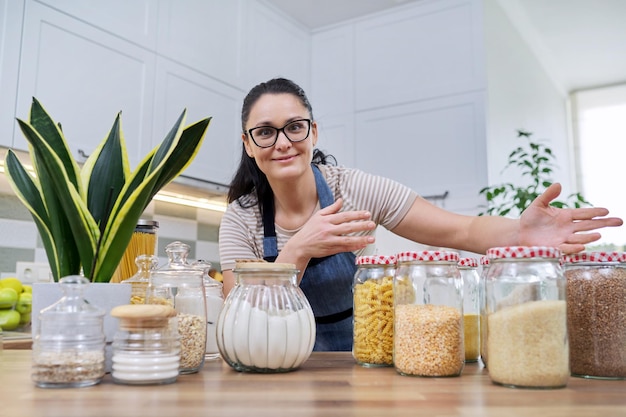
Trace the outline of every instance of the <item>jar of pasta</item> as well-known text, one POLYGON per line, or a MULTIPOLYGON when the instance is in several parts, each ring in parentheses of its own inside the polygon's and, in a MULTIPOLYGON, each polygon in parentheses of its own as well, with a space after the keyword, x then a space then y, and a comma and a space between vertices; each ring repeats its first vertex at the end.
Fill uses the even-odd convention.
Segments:
POLYGON ((626 379, 626 252, 587 252, 564 256, 563 261, 564 274, 567 281, 567 318, 570 349, 570 368, 572 376, 601 379, 626 379))
POLYGON ((393 366, 393 277, 395 273, 395 256, 373 255, 375 256, 361 256, 356 259, 357 270, 354 277, 353 288, 354 321, 353 356, 358 364, 368 367, 385 366, 393 366))
POLYGON ((131 239, 115 272, 110 282, 116 283, 127 280, 137 274, 138 270, 138 266, 136 262, 137 257, 141 255, 155 255, 157 248, 157 233, 159 226, 158 221, 143 219, 139 219, 131 239))
POLYGON ((477 362, 480 352, 480 311, 479 282, 480 278, 477 270, 478 266, 478 262, 476 258, 466 257, 459 260, 458 266, 463 282, 463 307, 464 317, 463 321, 464 327, 464 338, 465 362, 477 362))
POLYGON ((570 374, 566 306, 566 283, 560 263, 561 252, 556 248, 537 246, 526 246, 490 248, 487 253, 491 261, 486 283, 487 343, 489 376, 494 383, 511 387, 542 388, 557 388, 566 386, 570 374))
POLYGON ((462 280, 458 267, 459 253, 447 251, 421 251, 419 252, 403 252, 397 255, 397 264, 394 279, 394 296, 395 300, 394 321, 394 364, 396 371, 402 375, 436 377, 461 375, 465 361, 463 337, 463 303, 462 280))
POLYGON ((481 271, 479 281, 479 289, 480 333, 480 356, 483 366, 487 367, 487 360, 486 341, 488 330, 487 325, 486 306, 485 283, 490 264, 488 256, 484 255, 480 258, 481 271))

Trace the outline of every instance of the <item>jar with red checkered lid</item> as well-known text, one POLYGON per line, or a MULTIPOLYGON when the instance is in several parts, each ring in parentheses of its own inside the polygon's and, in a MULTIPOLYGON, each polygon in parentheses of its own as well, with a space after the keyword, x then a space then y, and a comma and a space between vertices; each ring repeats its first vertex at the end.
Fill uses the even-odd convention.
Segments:
POLYGON ((458 266, 463 282, 463 311, 465 362, 478 362, 480 347, 480 309, 479 286, 478 259, 470 257, 464 257, 459 260, 458 266))
POLYGON ((490 378, 494 383, 511 387, 542 388, 557 388, 566 386, 570 375, 566 307, 566 283, 560 263, 561 253, 557 248, 541 246, 493 247, 486 252, 491 262, 486 280, 487 348, 490 378))
POLYGON ((395 273, 396 255, 372 255, 370 256, 361 256, 356 259, 357 269, 354 276, 353 287, 354 326, 353 341, 353 356, 358 364, 368 367, 393 366, 393 277, 395 273))
POLYGON ((626 379, 626 252, 584 252, 576 254, 567 255, 562 258, 565 277, 567 281, 567 312, 570 347, 570 368, 573 376, 600 379, 626 379))
POLYGON ((480 262, 481 268, 479 284, 480 313, 480 359, 484 366, 487 367, 486 338, 487 332, 486 300, 485 289, 486 276, 490 265, 489 258, 485 255, 480 257, 480 262))
POLYGON ((436 377, 460 375, 464 367, 465 357, 463 338, 463 283, 458 266, 459 257, 458 253, 449 251, 419 251, 398 253, 394 285, 395 308, 394 313, 394 365, 397 372, 402 375, 436 377))

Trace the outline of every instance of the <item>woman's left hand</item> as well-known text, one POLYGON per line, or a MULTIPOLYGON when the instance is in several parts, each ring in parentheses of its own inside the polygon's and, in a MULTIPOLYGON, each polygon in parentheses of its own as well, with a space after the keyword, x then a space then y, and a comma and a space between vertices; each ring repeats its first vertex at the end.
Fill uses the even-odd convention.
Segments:
POLYGON ((545 190, 543 194, 536 198, 526 210, 520 216, 520 233, 519 240, 521 245, 537 245, 558 247, 564 253, 573 253, 583 251, 586 244, 596 241, 602 236, 598 232, 582 233, 605 227, 614 227, 623 225, 622 219, 613 217, 605 217, 610 212, 605 208, 584 208, 562 209, 550 206, 550 202, 559 196, 561 189, 561 184, 555 183, 545 190))

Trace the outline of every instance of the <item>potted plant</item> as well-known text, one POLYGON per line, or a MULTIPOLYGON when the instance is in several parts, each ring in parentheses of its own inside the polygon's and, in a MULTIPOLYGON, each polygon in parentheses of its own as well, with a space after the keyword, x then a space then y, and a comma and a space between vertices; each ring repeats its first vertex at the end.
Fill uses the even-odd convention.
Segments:
MULTIPOLYGON (((517 130, 517 137, 527 141, 519 146, 509 154, 507 163, 503 171, 513 166, 521 169, 521 177, 527 177, 529 182, 525 185, 518 185, 507 183, 485 187, 478 192, 487 199, 487 209, 478 215, 518 216, 548 187, 553 183, 551 175, 556 165, 555 156, 550 148, 541 143, 530 140, 532 133, 521 130, 517 130)), ((567 207, 577 207, 587 206, 591 204, 579 193, 573 193, 567 197, 566 201, 555 200, 550 204, 560 208, 567 207)))
POLYGON ((192 162, 203 141, 211 118, 207 118, 185 127, 186 111, 185 109, 163 141, 144 157, 134 171, 130 170, 126 146, 121 127, 121 112, 116 116, 110 132, 81 167, 72 157, 60 124, 56 124, 37 99, 33 98, 28 121, 17 120, 28 143, 34 174, 29 173, 11 149, 5 157, 6 174, 15 193, 32 214, 42 240, 55 282, 65 276, 82 274, 93 282, 109 282, 122 258, 137 223, 144 210, 158 191, 175 178, 192 162))

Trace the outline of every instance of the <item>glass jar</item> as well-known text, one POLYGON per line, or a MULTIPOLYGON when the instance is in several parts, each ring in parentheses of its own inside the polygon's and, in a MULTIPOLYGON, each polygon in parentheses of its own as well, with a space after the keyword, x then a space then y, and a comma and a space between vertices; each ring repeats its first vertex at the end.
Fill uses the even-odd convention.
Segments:
POLYGON ((115 283, 127 280, 137 274, 138 270, 138 266, 136 262, 137 257, 141 255, 155 255, 157 248, 157 233, 159 226, 158 221, 142 219, 139 219, 129 243, 117 268, 111 281, 115 283))
POLYGON ((105 311, 88 303, 82 296, 90 281, 81 276, 67 276, 58 281, 63 294, 62 298, 55 303, 41 311, 38 317, 32 351, 32 379, 39 388, 72 388, 89 386, 98 384, 105 375, 105 350, 104 319, 105 311))
POLYGON ((570 350, 570 369, 573 376, 602 379, 626 379, 626 252, 587 252, 564 256, 562 260, 567 286, 567 315, 570 350))
POLYGON ((207 308, 207 339, 205 356, 205 360, 213 360, 220 358, 219 350, 217 346, 217 338, 216 329, 218 317, 224 302, 223 289, 223 284, 210 276, 211 264, 203 260, 199 260, 193 263, 193 266, 202 269, 204 273, 204 283, 207 308))
POLYGON ((487 325, 486 304, 485 283, 490 264, 489 258, 485 255, 480 257, 481 270, 479 283, 480 325, 480 357, 484 367, 487 367, 487 353, 486 344, 488 330, 487 325))
POLYGON ((396 371, 402 375, 435 377, 460 375, 464 366, 465 358, 463 340, 463 308, 462 281, 457 264, 459 257, 457 253, 446 251, 422 251, 418 252, 403 252, 397 255, 397 264, 394 279, 394 297, 395 301, 394 322, 394 364, 396 371))
POLYGON ((150 275, 150 282, 146 297, 146 304, 154 304, 169 305, 177 311, 178 330, 181 338, 181 357, 179 370, 181 374, 197 373, 203 367, 206 348, 207 334, 207 323, 206 300, 204 286, 204 271, 189 264, 187 258, 190 249, 189 245, 176 241, 166 246, 169 263, 161 269, 153 270, 150 275))
POLYGON ((486 251, 491 261, 486 283, 486 307, 488 331, 487 338, 487 349, 489 360, 489 376, 494 383, 511 387, 544 388, 557 388, 566 386, 569 376, 569 354, 566 315, 566 284, 560 264, 560 252, 557 248, 537 246, 529 247, 518 246, 493 248, 486 251))
POLYGON ((131 284, 131 293, 130 304, 144 304, 147 288, 149 284, 151 271, 157 268, 158 264, 158 257, 151 255, 138 255, 135 261, 138 269, 137 273, 130 278, 121 282, 131 284))
POLYGON ((465 362, 476 362, 480 354, 480 305, 479 284, 480 278, 477 270, 478 266, 478 262, 476 258, 466 257, 459 260, 458 266, 463 282, 463 313, 465 362))
POLYGON ((131 305, 115 306, 111 311, 111 316, 119 319, 119 328, 115 335, 113 343, 112 372, 113 381, 120 384, 138 385, 159 384, 168 384, 176 381, 179 373, 180 357, 180 338, 177 327, 176 312, 172 307, 164 305, 131 305))
POLYGON ((222 358, 237 371, 270 373, 296 370, 310 356, 315 342, 316 326, 311 306, 297 283, 298 271, 293 264, 258 262, 238 262, 234 270, 236 285, 227 296, 217 321, 217 343, 222 358))
POLYGON ((368 367, 385 366, 393 366, 393 277, 395 273, 396 256, 373 255, 375 256, 361 256, 356 259, 357 268, 353 281, 354 330, 352 354, 358 364, 368 367))

